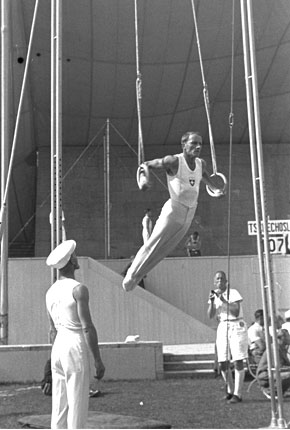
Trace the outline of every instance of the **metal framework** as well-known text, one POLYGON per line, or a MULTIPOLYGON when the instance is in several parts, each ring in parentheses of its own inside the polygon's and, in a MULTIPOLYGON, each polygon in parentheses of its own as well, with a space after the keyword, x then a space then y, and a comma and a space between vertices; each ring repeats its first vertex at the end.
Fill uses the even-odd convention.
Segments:
POLYGON ((259 263, 260 279, 264 313, 267 355, 271 395, 271 408, 272 414, 270 426, 274 428, 288 428, 283 415, 283 403, 280 370, 280 363, 278 350, 275 297, 272 276, 272 264, 269 247, 268 232, 266 227, 267 223, 266 198, 262 144, 257 77, 253 18, 252 0, 241 0, 241 13, 244 57, 245 80, 247 99, 247 105, 250 145, 251 156, 252 178, 254 198, 255 213, 257 229, 257 244, 259 263), (272 349, 269 331, 269 315, 270 315, 272 330, 272 349), (276 380, 278 398, 275 400, 275 388, 274 380, 276 380), (264 231, 264 240, 262 237, 262 224, 265 226, 264 231))

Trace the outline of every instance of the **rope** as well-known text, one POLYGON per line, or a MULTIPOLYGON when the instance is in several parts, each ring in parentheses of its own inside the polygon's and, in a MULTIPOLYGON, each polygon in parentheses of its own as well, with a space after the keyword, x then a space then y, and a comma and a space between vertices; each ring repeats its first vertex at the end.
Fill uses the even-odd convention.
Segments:
MULTIPOLYGON (((227 274, 228 281, 227 292, 227 302, 228 300, 227 309, 227 319, 229 319, 229 306, 230 284, 230 244, 231 210, 231 186, 232 164, 232 147, 233 137, 234 115, 233 109, 234 91, 234 44, 234 40, 235 18, 234 20, 235 12, 235 0, 233 0, 232 13, 232 29, 231 52, 231 73, 230 96, 230 103, 229 126, 230 137, 229 150, 229 165, 228 188, 228 195, 227 234, 227 263, 228 267, 227 274)), ((227 355, 228 353, 228 339, 229 323, 227 323, 227 355)), ((227 369, 227 373, 232 370, 227 369)), ((228 373, 227 375, 227 382, 228 380, 228 373)))
POLYGON ((209 93, 207 84, 205 80, 205 76, 203 67, 203 63, 200 44, 196 13, 194 2, 194 0, 191 0, 192 9, 195 28, 195 30, 198 52, 202 79, 203 87, 203 94, 206 113, 207 119, 208 124, 209 138, 211 153, 213 171, 213 175, 217 173, 217 167, 215 150, 213 137, 211 124, 210 111, 209 93))
POLYGON ((23 77, 18 108, 16 117, 14 134, 13 139, 6 181, 2 202, 0 213, 0 240, 2 240, 3 233, 4 227, 3 220, 7 210, 7 200, 11 177, 12 175, 13 163, 15 155, 20 122, 22 109, 24 100, 24 96, 30 62, 32 47, 37 15, 39 4, 39 0, 36 0, 34 10, 29 40, 25 65, 23 77))
POLYGON ((134 0, 135 16, 135 33, 136 55, 136 76, 137 74, 136 83, 136 97, 137 105, 138 127, 138 163, 139 165, 143 163, 145 159, 143 139, 142 128, 141 113, 142 91, 142 76, 140 71, 139 62, 139 52, 138 29, 138 17, 137 4, 137 0, 134 0))
POLYGON ((231 81, 230 92, 231 96, 230 101, 229 127, 230 134, 229 145, 229 169, 228 192, 228 224, 227 236, 228 240, 227 245, 228 269, 228 280, 230 275, 230 243, 231 211, 231 187, 232 165, 232 155, 233 137, 234 115, 233 109, 234 91, 234 36, 235 20, 234 16, 235 12, 235 0, 233 0, 232 17, 232 34, 231 57, 231 81))
MULTIPOLYGON (((134 154, 138 156, 137 152, 135 150, 125 138, 125 137, 121 135, 121 134, 117 129, 112 122, 110 124, 111 126, 114 130, 119 136, 127 145, 132 151, 134 154)), ((163 182, 162 181, 157 174, 153 171, 151 173, 155 178, 162 186, 165 190, 168 190, 167 185, 163 182)))

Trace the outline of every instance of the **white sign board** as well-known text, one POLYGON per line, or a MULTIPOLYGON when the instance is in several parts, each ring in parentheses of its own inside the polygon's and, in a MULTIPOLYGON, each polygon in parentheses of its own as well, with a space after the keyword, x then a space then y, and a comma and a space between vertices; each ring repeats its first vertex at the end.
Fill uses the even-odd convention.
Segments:
MULTIPOLYGON (((269 249, 271 253, 276 254, 283 254, 290 253, 289 247, 290 243, 290 220, 272 220, 268 219, 267 226, 267 230, 269 237, 269 249)), ((248 235, 257 235, 257 226, 256 221, 248 221, 248 235)), ((263 235, 264 229, 264 225, 261 220, 261 231, 263 235)))

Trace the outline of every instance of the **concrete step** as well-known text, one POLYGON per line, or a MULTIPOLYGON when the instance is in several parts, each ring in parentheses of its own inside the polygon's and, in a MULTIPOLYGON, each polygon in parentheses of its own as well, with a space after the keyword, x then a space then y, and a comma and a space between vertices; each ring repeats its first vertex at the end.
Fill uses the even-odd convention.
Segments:
POLYGON ((169 378, 189 378, 198 377, 215 376, 215 355, 210 353, 194 353, 196 354, 188 353, 190 354, 183 353, 179 354, 167 353, 163 354, 164 377, 168 379, 169 378))
POLYGON ((214 369, 214 360, 185 360, 181 361, 179 360, 177 361, 170 361, 168 362, 164 361, 164 371, 170 371, 199 370, 214 369))
POLYGON ((215 366, 215 344, 192 344, 190 345, 167 345, 163 347, 164 378, 184 378, 207 377, 213 377, 216 375, 215 366))
POLYGON ((213 369, 196 369, 194 370, 173 371, 164 371, 164 377, 165 379, 178 378, 190 378, 211 377, 215 377, 216 373, 213 369))
POLYGON ((184 354, 182 354, 163 353, 164 362, 168 362, 187 361, 199 361, 214 360, 215 358, 215 354, 207 353, 184 354))

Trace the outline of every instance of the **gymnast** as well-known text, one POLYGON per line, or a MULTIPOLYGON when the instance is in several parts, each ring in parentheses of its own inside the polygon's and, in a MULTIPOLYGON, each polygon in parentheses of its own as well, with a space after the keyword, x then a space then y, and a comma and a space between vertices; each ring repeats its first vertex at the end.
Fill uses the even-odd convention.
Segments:
POLYGON ((150 170, 160 171, 165 170, 167 178, 167 182, 170 198, 166 202, 163 207, 149 239, 138 251, 123 281, 122 286, 125 291, 129 291, 133 290, 144 276, 150 271, 164 258, 172 251, 185 235, 191 225, 197 207, 200 184, 201 179, 217 197, 221 197, 225 195, 226 191, 226 183, 222 189, 217 187, 207 171, 205 161, 199 157, 202 146, 202 138, 200 133, 191 131, 184 134, 181 139, 182 153, 171 155, 145 162, 139 168, 143 169, 147 174, 147 187, 150 188, 150 170))

